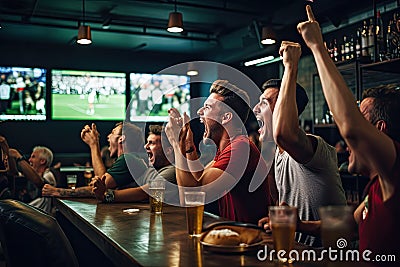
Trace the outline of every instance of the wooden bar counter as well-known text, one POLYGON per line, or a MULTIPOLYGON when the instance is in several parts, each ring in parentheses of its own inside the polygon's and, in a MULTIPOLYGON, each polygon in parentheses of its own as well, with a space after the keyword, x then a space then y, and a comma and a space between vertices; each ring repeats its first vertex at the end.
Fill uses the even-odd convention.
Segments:
MULTIPOLYGON (((150 213, 148 204, 132 203, 105 204, 99 203, 94 199, 55 199, 57 208, 57 218, 62 226, 68 221, 78 231, 73 236, 70 230, 64 229, 70 239, 83 246, 80 253, 87 256, 86 262, 91 262, 91 266, 205 266, 275 266, 274 262, 257 260, 257 250, 245 254, 231 253, 218 253, 209 251, 201 246, 197 238, 189 238, 187 233, 185 208, 169 206, 164 206, 163 214, 157 215, 150 213), (103 259, 88 250, 87 254, 81 252, 88 246, 75 239, 83 237, 90 241, 102 255, 103 259), (122 211, 129 208, 136 208, 140 211, 130 214, 122 211)), ((221 218, 205 212, 203 227, 221 220, 221 218)), ((312 262, 296 262, 292 266, 325 266, 325 264, 312 262)), ((361 266, 353 262, 352 266, 361 266)))

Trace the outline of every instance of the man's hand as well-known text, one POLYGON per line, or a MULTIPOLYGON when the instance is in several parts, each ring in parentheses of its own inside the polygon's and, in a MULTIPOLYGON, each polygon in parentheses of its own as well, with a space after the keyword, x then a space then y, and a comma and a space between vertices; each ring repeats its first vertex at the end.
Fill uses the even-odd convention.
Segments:
POLYGON ((322 35, 321 30, 319 24, 315 19, 314 15, 310 6, 308 4, 306 7, 307 17, 308 15, 308 21, 302 22, 297 25, 297 29, 298 31, 302 36, 302 37, 309 48, 312 49, 315 47, 320 47, 320 46, 324 47, 322 35))
POLYGON ((10 157, 17 159, 22 157, 22 156, 18 150, 11 148, 10 147, 8 153, 10 157))
POLYGON ((106 192, 107 188, 105 183, 106 177, 104 174, 101 178, 97 176, 93 178, 92 183, 93 181, 93 187, 92 191, 95 195, 98 200, 103 201, 104 201, 104 193, 106 192))
POLYGON ((280 46, 279 53, 280 55, 283 59, 283 63, 285 67, 285 68, 292 67, 296 67, 297 69, 298 64, 301 54, 301 48, 300 44, 292 42, 286 41, 282 41, 281 48, 280 46))
POLYGON ((89 125, 85 125, 81 132, 81 139, 87 144, 91 147, 99 144, 99 137, 100 135, 95 124, 93 122, 91 126, 91 128, 89 125))
POLYGON ((49 184, 44 184, 43 188, 42 189, 42 196, 59 197, 61 196, 60 192, 56 187, 52 186, 49 184))

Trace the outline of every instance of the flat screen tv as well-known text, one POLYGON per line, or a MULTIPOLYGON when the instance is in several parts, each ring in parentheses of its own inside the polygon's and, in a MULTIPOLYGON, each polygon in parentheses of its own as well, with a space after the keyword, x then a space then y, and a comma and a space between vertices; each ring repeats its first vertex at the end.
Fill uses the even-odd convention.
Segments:
POLYGON ((166 122, 168 119, 168 109, 175 106, 181 113, 186 112, 189 114, 190 108, 190 76, 166 74, 150 74, 130 73, 131 99, 129 106, 130 114, 130 122, 143 121, 166 122))
POLYGON ((9 120, 25 120, 42 121, 46 120, 46 69, 39 68, 17 67, 0 67, 0 121, 9 120))
POLYGON ((68 70, 51 70, 51 81, 52 85, 51 90, 51 111, 53 120, 116 120, 121 121, 125 119, 126 105, 126 73, 107 72, 68 70))

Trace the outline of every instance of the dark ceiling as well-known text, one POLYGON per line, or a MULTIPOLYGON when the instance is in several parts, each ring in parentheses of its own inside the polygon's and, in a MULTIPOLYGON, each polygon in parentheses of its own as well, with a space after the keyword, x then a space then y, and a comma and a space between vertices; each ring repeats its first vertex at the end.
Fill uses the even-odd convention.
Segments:
MULTIPOLYGON (((312 1, 296 0, 262 1, 240 0, 187 0, 177 1, 177 10, 183 14, 184 26, 184 32, 180 34, 174 34, 166 31, 169 12, 174 11, 174 1, 163 0, 159 1, 153 0, 142 1, 138 0, 85 0, 85 18, 86 24, 91 26, 93 42, 91 46, 104 49, 131 51, 161 52, 169 55, 178 54, 193 55, 194 58, 212 60, 229 63, 262 55, 269 51, 277 51, 276 45, 270 46, 259 45, 258 34, 262 26, 271 23, 279 39, 297 39, 296 26, 298 22, 305 19, 305 3, 311 3, 314 7, 317 18, 322 24, 331 21, 341 21, 349 14, 356 10, 372 9, 372 0, 353 1, 345 0, 316 0, 312 1), (109 28, 102 27, 105 21, 109 22, 109 28)), ((57 46, 78 46, 76 42, 78 23, 83 20, 82 5, 82 0, 0 0, 0 22, 2 26, 0 30, 0 45, 6 43, 23 43, 27 45, 40 45, 45 43, 57 46)))

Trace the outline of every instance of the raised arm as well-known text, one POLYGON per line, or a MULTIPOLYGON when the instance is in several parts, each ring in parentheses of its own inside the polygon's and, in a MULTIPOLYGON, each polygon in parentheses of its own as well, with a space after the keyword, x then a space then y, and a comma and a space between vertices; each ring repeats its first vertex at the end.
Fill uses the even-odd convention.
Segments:
POLYGON ((23 174, 25 177, 27 179, 34 183, 37 188, 42 189, 44 182, 42 178, 33 168, 28 161, 24 160, 22 155, 20 154, 18 150, 10 148, 9 151, 9 156, 14 158, 19 169, 23 174))
POLYGON ((281 45, 279 53, 283 57, 284 71, 280 90, 273 114, 273 129, 275 142, 292 157, 299 163, 307 163, 312 159, 314 152, 312 137, 308 137, 300 128, 298 122, 298 116, 296 100, 296 84, 298 69, 298 64, 301 54, 301 48, 299 44, 285 41, 281 45))
POLYGON ((386 200, 393 192, 393 182, 390 174, 395 161, 396 156, 395 147, 392 140, 385 134, 365 119, 357 107, 354 97, 335 65, 329 56, 324 46, 321 31, 318 22, 316 22, 310 6, 307 6, 308 21, 299 23, 297 27, 304 40, 313 53, 321 81, 323 91, 329 107, 334 117, 335 121, 342 136, 353 153, 368 166, 373 170, 379 173, 384 197, 386 200))
POLYGON ((191 168, 189 166, 190 162, 199 162, 197 153, 193 150, 194 146, 193 138, 193 134, 190 128, 187 116, 184 124, 184 117, 181 117, 179 111, 173 108, 174 109, 169 110, 169 121, 165 127, 165 131, 166 135, 174 150, 175 154, 176 176, 177 182, 179 186, 186 186, 191 187, 196 186, 200 186, 201 184, 200 178, 203 173, 204 169, 203 165, 198 165, 195 172, 190 172, 191 168))
POLYGON ((95 176, 102 176, 106 172, 106 168, 102 160, 100 147, 99 140, 99 133, 95 124, 93 122, 91 126, 91 128, 89 125, 85 125, 81 132, 81 139, 89 146, 91 153, 92 164, 95 176))

